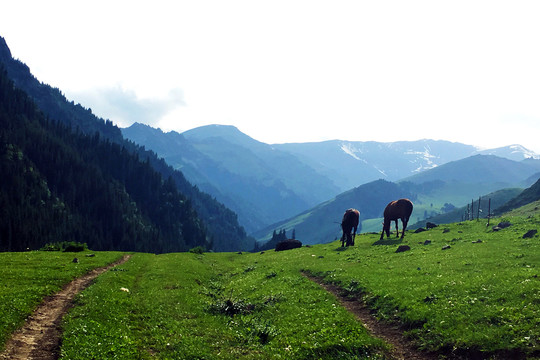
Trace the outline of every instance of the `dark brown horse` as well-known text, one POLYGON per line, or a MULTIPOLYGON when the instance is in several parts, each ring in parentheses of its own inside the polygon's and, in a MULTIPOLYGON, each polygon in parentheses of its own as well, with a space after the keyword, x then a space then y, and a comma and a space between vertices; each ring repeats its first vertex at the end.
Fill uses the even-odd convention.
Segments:
POLYGON ((341 225, 343 232, 341 239, 342 243, 342 247, 346 244, 347 246, 354 245, 354 240, 359 222, 359 218, 360 214, 358 210, 354 209, 349 209, 344 213, 341 225), (351 235, 351 231, 353 231, 352 237, 351 235))
POLYGON ((392 221, 395 221, 397 234, 399 238, 398 219, 401 219, 402 223, 402 232, 401 239, 403 239, 406 228, 410 217, 413 210, 413 203, 408 199, 401 199, 394 201, 390 202, 386 207, 384 211, 384 215, 383 230, 380 238, 382 241, 385 231, 388 238, 390 235, 390 226, 392 221))

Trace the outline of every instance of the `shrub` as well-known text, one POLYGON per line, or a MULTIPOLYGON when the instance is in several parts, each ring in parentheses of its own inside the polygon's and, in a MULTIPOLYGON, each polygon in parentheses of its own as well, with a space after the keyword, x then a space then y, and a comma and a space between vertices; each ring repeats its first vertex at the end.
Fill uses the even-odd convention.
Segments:
POLYGON ((205 248, 201 246, 196 246, 198 247, 195 247, 189 250, 190 253, 201 254, 203 254, 206 250, 205 248))
POLYGON ((80 252, 88 249, 86 243, 72 242, 67 242, 69 243, 65 243, 65 248, 64 246, 63 252, 80 252))
POLYGON ((80 252, 85 250, 89 250, 86 243, 73 242, 75 241, 69 242, 65 241, 63 242, 49 243, 43 246, 40 250, 41 251, 52 251, 75 252, 80 252))

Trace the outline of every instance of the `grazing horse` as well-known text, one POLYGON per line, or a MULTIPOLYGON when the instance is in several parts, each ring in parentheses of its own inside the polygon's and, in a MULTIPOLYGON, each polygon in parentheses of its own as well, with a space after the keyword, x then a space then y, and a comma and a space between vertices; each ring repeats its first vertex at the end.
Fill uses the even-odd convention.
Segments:
POLYGON ((354 245, 354 240, 359 222, 359 218, 360 214, 358 210, 354 209, 349 209, 344 213, 341 225, 343 232, 341 239, 342 243, 342 248, 345 244, 345 240, 347 246, 354 245), (351 231, 353 231, 352 237, 351 235, 351 231))
POLYGON ((390 226, 392 221, 395 221, 397 234, 399 238, 398 219, 401 219, 403 228, 401 238, 402 240, 411 214, 413 210, 413 203, 408 199, 400 199, 395 201, 390 202, 386 207, 384 211, 384 216, 383 229, 380 240, 382 240, 386 231, 387 237, 390 237, 390 226))

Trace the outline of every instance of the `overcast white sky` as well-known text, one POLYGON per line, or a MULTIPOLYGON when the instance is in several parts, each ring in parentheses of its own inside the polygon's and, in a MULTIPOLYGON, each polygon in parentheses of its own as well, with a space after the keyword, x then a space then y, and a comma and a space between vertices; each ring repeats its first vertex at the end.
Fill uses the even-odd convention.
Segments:
POLYGON ((0 15, 0 36, 5 38, 14 56, 27 64, 38 79, 60 89, 70 99, 92 109, 98 116, 110 119, 122 127, 141 122, 169 131, 182 131, 208 124, 232 124, 253 138, 268 143, 316 141, 335 139, 367 141, 415 140, 425 138, 451 140, 484 147, 496 147, 518 143, 540 154, 540 1, 375 1, 305 0, 188 1, 52 0, 44 1, 2 0, 0 15))

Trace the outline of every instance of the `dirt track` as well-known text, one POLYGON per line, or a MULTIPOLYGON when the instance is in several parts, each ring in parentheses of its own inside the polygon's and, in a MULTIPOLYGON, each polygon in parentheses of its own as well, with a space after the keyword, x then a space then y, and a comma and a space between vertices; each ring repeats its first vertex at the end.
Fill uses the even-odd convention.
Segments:
POLYGON ((324 283, 320 278, 314 277, 304 274, 308 278, 317 283, 337 298, 343 307, 356 316, 370 332, 374 336, 383 340, 393 347, 389 355, 398 360, 431 360, 438 359, 438 355, 423 352, 415 348, 413 344, 403 335, 403 331, 397 326, 384 323, 379 321, 373 316, 368 308, 361 301, 341 295, 341 289, 336 286, 324 283))
POLYGON ((74 280, 65 286, 59 293, 45 298, 43 301, 29 318, 23 327, 15 332, 11 339, 7 342, 5 351, 0 354, 0 359, 19 360, 29 360, 33 359, 46 360, 53 360, 59 357, 59 350, 61 335, 60 323, 62 318, 70 308, 75 295, 90 285, 91 282, 99 275, 115 266, 123 263, 129 259, 130 255, 124 255, 121 259, 107 266, 95 269, 85 275, 74 280))

